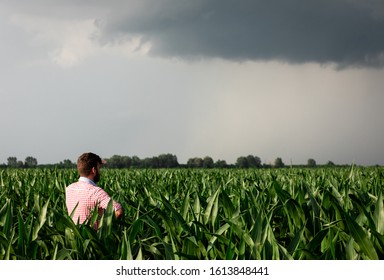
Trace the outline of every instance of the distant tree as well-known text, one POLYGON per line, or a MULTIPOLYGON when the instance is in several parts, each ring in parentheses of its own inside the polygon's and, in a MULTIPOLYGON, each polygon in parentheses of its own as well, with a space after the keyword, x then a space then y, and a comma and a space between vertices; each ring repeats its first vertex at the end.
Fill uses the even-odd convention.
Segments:
POLYGON ((134 156, 133 155, 132 160, 131 166, 134 167, 140 167, 141 165, 141 161, 139 157, 138 156, 134 156))
POLYGON ((66 159, 63 161, 63 165, 67 167, 73 167, 74 166, 74 162, 73 164, 72 161, 68 159, 66 159))
POLYGON ((204 160, 202 158, 198 157, 197 156, 194 160, 194 166, 198 168, 202 168, 203 166, 204 160))
POLYGON ((285 166, 285 165, 280 157, 279 157, 275 159, 273 167, 274 166, 276 168, 280 168, 285 166))
POLYGON ((332 167, 336 165, 331 161, 328 161, 326 164, 326 166, 329 166, 332 167))
POLYGON ((214 165, 214 167, 221 168, 226 168, 228 166, 225 160, 217 160, 214 165))
POLYGON ((193 158, 189 158, 187 161, 186 165, 188 166, 186 167, 193 167, 193 158))
POLYGON ((163 168, 173 168, 178 166, 179 165, 176 156, 168 153, 169 154, 162 154, 158 156, 158 167, 163 168))
POLYGON ((205 158, 204 156, 203 163, 203 167, 206 168, 213 168, 214 166, 214 162, 212 158, 208 156, 206 156, 205 158))
POLYGON ((262 167, 262 164, 260 158, 256 156, 250 155, 249 155, 245 157, 243 156, 239 157, 236 162, 236 166, 240 168, 257 168, 262 167))
POLYGON ((264 168, 272 168, 273 167, 271 163, 265 163, 261 166, 264 168))
POLYGON ((28 168, 33 168, 37 167, 38 161, 37 163, 37 159, 31 156, 27 156, 29 157, 26 157, 24 164, 25 167, 28 168))
POLYGON ((246 158, 248 167, 255 167, 257 163, 256 162, 255 157, 251 155, 248 155, 246 158))
MULTIPOLYGON (((105 160, 107 161, 107 167, 112 168, 127 168, 131 167, 132 163, 132 159, 128 156, 114 155, 110 158, 105 160)), ((139 160, 140 162, 140 159, 139 160)))
POLYGON ((242 156, 241 156, 237 158, 236 163, 236 167, 241 168, 246 168, 250 167, 248 165, 248 161, 246 157, 242 156))
POLYGON ((107 159, 107 163, 108 167, 115 168, 123 168, 123 166, 122 157, 119 155, 113 155, 111 158, 107 159))
POLYGON ((251 155, 248 155, 246 158, 248 165, 248 167, 256 167, 258 168, 262 166, 261 161, 261 159, 259 157, 251 155))
POLYGON ((123 165, 125 169, 126 168, 130 167, 132 163, 132 159, 128 156, 121 156, 121 161, 122 167, 123 165))
POLYGON ((17 161, 17 157, 8 157, 7 160, 7 166, 10 167, 17 167, 18 162, 17 161))
POLYGON ((63 168, 72 168, 76 167, 76 164, 74 163, 72 163, 72 161, 68 159, 63 160, 65 161, 59 163, 58 166, 58 167, 63 168))
POLYGON ((260 158, 261 157, 255 156, 254 157, 256 162, 256 166, 255 167, 261 168, 262 166, 262 162, 260 158))
POLYGON ((307 166, 310 167, 316 167, 316 162, 313 158, 309 158, 307 162, 307 166))
POLYGON ((141 162, 140 167, 149 168, 156 168, 160 167, 158 165, 158 157, 154 157, 150 158, 148 157, 141 160, 141 162))
POLYGON ((203 162, 204 162, 202 158, 198 157, 194 157, 196 158, 192 158, 188 159, 187 164, 188 167, 195 168, 202 168, 203 166, 203 162))

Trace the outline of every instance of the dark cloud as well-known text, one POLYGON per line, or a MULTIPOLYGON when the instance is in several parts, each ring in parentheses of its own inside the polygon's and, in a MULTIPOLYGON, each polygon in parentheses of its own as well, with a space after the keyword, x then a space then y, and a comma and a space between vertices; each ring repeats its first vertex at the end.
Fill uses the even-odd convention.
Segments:
POLYGON ((142 36, 142 43, 150 42, 152 46, 150 54, 158 56, 188 58, 192 59, 217 57, 235 61, 254 60, 278 60, 293 63, 315 62, 323 64, 334 63, 341 67, 356 66, 383 67, 384 63, 384 1, 372 0, 363 1, 351 0, 207 0, 202 1, 176 0, 162 0, 158 1, 140 0, 141 1, 115 2, 120 4, 109 10, 109 14, 98 22, 101 32, 101 41, 108 42, 122 40, 131 36, 142 36))

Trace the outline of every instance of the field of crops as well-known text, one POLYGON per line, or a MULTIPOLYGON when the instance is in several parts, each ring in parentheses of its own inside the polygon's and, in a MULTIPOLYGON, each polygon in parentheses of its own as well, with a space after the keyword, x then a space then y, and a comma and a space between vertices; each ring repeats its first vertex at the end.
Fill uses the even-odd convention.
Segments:
POLYGON ((124 206, 125 215, 122 220, 116 221, 112 209, 107 209, 103 217, 100 230, 96 231, 90 225, 75 225, 67 214, 65 206, 65 187, 78 179, 77 170, 29 169, 0 169, 0 259, 173 259, 201 259, 206 260, 241 259, 323 259, 337 260, 346 259, 384 259, 384 214, 382 190, 384 185, 384 169, 379 167, 350 167, 346 168, 331 168, 237 169, 199 169, 123 170, 103 169, 100 185, 124 206))

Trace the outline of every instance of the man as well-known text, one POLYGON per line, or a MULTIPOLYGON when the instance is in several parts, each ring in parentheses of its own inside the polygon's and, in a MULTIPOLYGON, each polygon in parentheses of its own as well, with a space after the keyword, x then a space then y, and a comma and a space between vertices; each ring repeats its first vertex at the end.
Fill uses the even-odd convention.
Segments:
MULTIPOLYGON (((66 202, 67 210, 69 215, 74 211, 73 217, 72 218, 75 223, 81 224, 86 222, 92 215, 93 210, 97 207, 99 218, 103 213, 111 199, 111 197, 101 188, 96 185, 100 178, 100 169, 103 162, 99 156, 93 153, 84 153, 78 158, 77 167, 80 177, 78 181, 66 187, 66 202)), ((113 207, 117 218, 121 217, 123 213, 122 206, 117 202, 113 200, 113 207)), ((98 228, 99 221, 95 224, 95 228, 98 228)))

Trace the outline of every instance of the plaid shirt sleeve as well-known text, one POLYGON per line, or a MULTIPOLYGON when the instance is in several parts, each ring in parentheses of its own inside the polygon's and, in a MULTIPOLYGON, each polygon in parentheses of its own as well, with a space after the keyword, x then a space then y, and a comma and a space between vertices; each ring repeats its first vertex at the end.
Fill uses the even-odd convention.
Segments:
MULTIPOLYGON (((97 201, 98 205, 99 208, 106 209, 111 198, 102 188, 98 188, 96 192, 94 194, 94 200, 97 201)), ((115 201, 113 201, 113 207, 115 211, 116 211, 122 208, 121 204, 115 201)))

